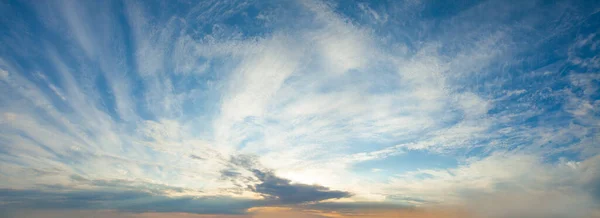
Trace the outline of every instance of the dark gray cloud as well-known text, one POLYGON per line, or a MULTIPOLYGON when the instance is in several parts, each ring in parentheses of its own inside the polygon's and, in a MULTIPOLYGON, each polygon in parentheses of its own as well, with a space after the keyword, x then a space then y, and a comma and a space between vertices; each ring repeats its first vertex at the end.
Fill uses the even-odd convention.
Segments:
MULTIPOLYGON (((137 213, 150 212, 157 212, 166 213, 170 212, 204 214, 245 214, 250 207, 272 206, 284 204, 296 204, 293 206, 302 206, 297 203, 301 203, 348 196, 348 192, 332 191, 325 187, 320 186, 297 184, 290 184, 288 180, 275 177, 265 178, 273 176, 265 172, 262 176, 265 181, 261 183, 254 188, 256 192, 266 195, 266 200, 243 199, 224 196, 200 197, 187 196, 181 197, 171 197, 143 191, 109 189, 99 190, 80 190, 64 187, 62 189, 57 186, 50 190, 30 190, 0 189, 0 214, 6 213, 17 210, 41 210, 45 209, 60 210, 112 210, 137 213)), ((322 203, 304 204, 304 208, 334 210, 357 208, 373 208, 377 206, 363 204, 346 205, 322 203)))
POLYGON ((309 202, 315 202, 330 199, 334 199, 348 197, 352 196, 352 194, 348 192, 332 190, 326 187, 318 185, 292 184, 290 180, 278 177, 269 171, 262 171, 255 169, 251 171, 261 182, 249 188, 253 191, 259 193, 268 199, 278 201, 285 204, 289 204, 309 202))
POLYGON ((385 197, 387 198, 386 199, 394 201, 407 202, 411 202, 428 203, 437 203, 435 202, 419 198, 414 197, 410 197, 401 195, 389 195, 385 197))
POLYGON ((293 204, 311 202, 316 202, 329 199, 335 199, 353 196, 350 192, 332 190, 327 187, 316 185, 312 185, 293 183, 290 180, 276 176, 271 170, 265 169, 260 166, 255 156, 239 155, 231 157, 230 162, 232 169, 222 171, 220 176, 224 179, 228 179, 237 185, 243 184, 249 190, 260 194, 269 201, 280 204, 293 204), (239 167, 252 173, 255 178, 245 177, 240 173, 235 171, 235 166, 239 167))
POLYGON ((235 182, 239 190, 252 191, 266 197, 262 200, 252 199, 243 199, 224 196, 200 197, 189 196, 177 197, 170 197, 165 193, 176 192, 182 193, 189 190, 177 187, 146 183, 142 181, 132 180, 107 180, 89 179, 79 175, 71 175, 72 185, 83 185, 96 187, 92 190, 77 189, 78 186, 65 186, 61 185, 43 186, 33 190, 0 189, 0 213, 20 209, 57 209, 98 210, 114 210, 126 212, 175 212, 205 214, 245 214, 248 208, 254 207, 317 202, 322 200, 347 197, 352 195, 348 192, 332 190, 326 187, 317 185, 293 184, 290 180, 278 177, 271 171, 260 168, 254 157, 242 156, 230 159, 231 169, 221 171, 221 179, 235 182), (238 170, 247 170, 246 174, 238 172, 238 170))
POLYGON ((256 156, 252 155, 236 155, 230 157, 229 161, 231 165, 240 167, 251 170, 251 169, 258 168, 260 164, 258 163, 257 158, 256 156))
POLYGON ((88 179, 79 175, 72 175, 71 179, 74 184, 93 186, 94 190, 84 190, 76 188, 78 186, 64 186, 60 185, 42 186, 33 190, 0 189, 0 213, 21 209, 49 209, 106 210, 114 210, 126 212, 176 212, 206 214, 244 214, 248 208, 267 205, 264 200, 244 199, 222 196, 198 197, 192 196, 170 197, 165 193, 174 192, 182 193, 191 190, 182 188, 163 185, 146 183, 138 181, 120 180, 102 180, 88 179))
POLYGON ((206 214, 244 214, 248 208, 259 206, 264 206, 266 202, 258 200, 241 199, 222 196, 206 197, 171 197, 159 195, 141 191, 90 190, 55 190, 51 191, 29 190, 0 189, 0 213, 17 209, 66 209, 89 210, 102 210, 107 209, 128 212, 176 212, 206 214))
POLYGON ((190 158, 200 160, 205 160, 205 158, 195 155, 194 156, 193 154, 189 156, 190 158))
POLYGON ((261 200, 253 199, 243 199, 224 196, 200 197, 189 196, 177 197, 170 197, 165 193, 192 191, 200 191, 143 182, 135 180, 108 180, 90 179, 80 175, 74 175, 70 177, 73 186, 53 185, 40 186, 39 188, 30 190, 0 189, 0 213, 21 209, 43 209, 114 210, 126 212, 176 212, 206 214, 245 214, 248 208, 254 207, 280 205, 289 205, 305 203, 315 203, 323 200, 348 197, 352 194, 348 192, 333 190, 323 186, 292 183, 290 180, 276 176, 272 171, 262 168, 255 157, 240 155, 229 159, 230 169, 221 171, 221 179, 233 182, 237 187, 236 192, 252 191, 262 195, 265 199, 261 200), (78 189, 78 185, 83 185, 96 187, 92 190, 78 189))
POLYGON ((219 173, 221 173, 221 179, 233 179, 241 176, 241 173, 237 172, 233 170, 223 170, 219 173))

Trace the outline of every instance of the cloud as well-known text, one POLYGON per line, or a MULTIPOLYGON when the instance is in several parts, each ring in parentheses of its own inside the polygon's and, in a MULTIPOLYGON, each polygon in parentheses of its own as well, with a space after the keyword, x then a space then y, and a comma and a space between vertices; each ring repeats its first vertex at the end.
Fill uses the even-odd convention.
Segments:
POLYGON ((8 218, 66 218, 64 217, 73 218, 84 218, 88 217, 105 218, 165 218, 169 217, 190 218, 245 218, 249 216, 237 215, 204 215, 184 213, 134 213, 122 212, 107 210, 55 210, 22 210, 12 211, 2 214, 8 218))
POLYGON ((594 157, 582 162, 571 162, 565 161, 554 164, 545 163, 534 156, 505 153, 507 154, 495 154, 480 160, 474 160, 464 165, 453 169, 435 170, 418 170, 399 175, 393 180, 385 190, 390 194, 395 193, 410 196, 422 196, 422 199, 447 204, 463 206, 468 210, 481 217, 504 217, 517 215, 527 217, 583 217, 590 216, 594 211, 595 206, 600 203, 596 198, 593 187, 597 186, 595 167, 598 158, 594 157))
POLYGON ((275 213, 317 216, 374 215, 364 211, 374 207, 385 217, 411 206, 455 206, 485 216, 585 216, 599 197, 597 168, 598 108, 598 64, 597 3, 559 1, 548 4, 535 0, 512 5, 497 0, 452 4, 417 1, 383 1, 364 3, 325 1, 293 1, 269 2, 236 0, 195 2, 84 2, 60 1, 38 4, 22 1, 1 5, 3 33, 0 41, 0 83, 0 186, 8 197, 1 204, 32 208, 34 204, 67 209, 75 207, 141 212, 155 210, 162 212, 219 213, 228 209, 245 216, 249 207, 284 206, 292 209, 275 213), (411 149, 448 156, 459 165, 422 168, 413 162, 395 169, 388 161, 412 157, 411 149), (375 161, 371 171, 357 171, 355 165, 375 161), (527 201, 547 203, 527 208, 527 201), (506 203, 504 209, 493 201, 506 203))
POLYGON ((0 78, 3 79, 7 78, 9 77, 9 73, 5 70, 1 69, 3 70, 0 70, 0 78))
POLYGON ((206 214, 243 214, 249 208, 263 205, 263 203, 254 200, 246 199, 239 199, 221 196, 207 197, 168 197, 157 195, 142 191, 96 190, 64 190, 50 191, 28 190, 1 189, 3 203, 1 206, 2 211, 13 211, 19 209, 37 210, 42 209, 85 210, 115 210, 127 212, 176 212, 206 214))
POLYGON ((319 202, 321 203, 309 204, 302 207, 312 209, 316 209, 328 211, 351 212, 358 212, 369 209, 376 210, 404 210, 408 211, 417 209, 413 206, 405 204, 392 203, 382 202, 319 202))
POLYGON ((332 190, 323 186, 314 184, 312 185, 294 183, 290 180, 276 176, 273 171, 265 169, 257 162, 256 157, 244 155, 232 156, 230 161, 233 165, 238 167, 251 173, 253 177, 245 176, 242 173, 231 170, 221 171, 222 179, 228 179, 234 182, 241 180, 238 186, 245 187, 251 191, 261 195, 266 201, 275 204, 293 205, 303 203, 317 202, 332 199, 347 198, 353 195, 348 192, 332 190))
POLYGON ((256 192, 260 193, 268 199, 274 200, 286 204, 294 204, 308 202, 313 202, 330 199, 346 198, 352 195, 348 192, 330 190, 329 188, 317 185, 291 184, 290 180, 280 178, 276 176, 271 172, 263 172, 255 169, 253 172, 256 177, 261 181, 261 183, 254 185, 251 189, 256 192))

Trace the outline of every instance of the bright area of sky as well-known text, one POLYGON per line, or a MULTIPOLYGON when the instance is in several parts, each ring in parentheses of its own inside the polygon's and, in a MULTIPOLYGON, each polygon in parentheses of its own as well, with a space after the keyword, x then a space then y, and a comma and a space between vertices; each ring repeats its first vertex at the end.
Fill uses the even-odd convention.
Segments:
POLYGON ((12 217, 379 217, 407 215, 413 217, 597 217, 600 202, 600 1, 512 1, 498 0, 422 1, 418 0, 362 1, 272 0, 158 1, 24 1, 2 0, 0 10, 0 213, 12 217))

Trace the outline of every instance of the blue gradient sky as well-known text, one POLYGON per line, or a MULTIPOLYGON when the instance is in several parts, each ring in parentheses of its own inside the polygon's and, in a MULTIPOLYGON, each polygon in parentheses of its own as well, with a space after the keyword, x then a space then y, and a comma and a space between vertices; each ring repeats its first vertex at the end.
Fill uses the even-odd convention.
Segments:
POLYGON ((271 216, 306 217, 386 216, 417 211, 462 211, 474 217, 590 217, 599 216, 600 196, 600 4, 594 1, 417 1, 292 1, 22 1, 0 0, 0 211, 13 217, 41 217, 53 210, 57 217, 87 217, 86 213, 105 213, 96 216, 267 217, 271 216))

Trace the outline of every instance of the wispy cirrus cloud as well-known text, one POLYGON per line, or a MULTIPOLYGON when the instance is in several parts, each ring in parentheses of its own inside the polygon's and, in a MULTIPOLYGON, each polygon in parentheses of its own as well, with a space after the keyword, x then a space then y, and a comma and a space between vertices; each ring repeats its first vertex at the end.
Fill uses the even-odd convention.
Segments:
POLYGON ((118 210, 132 212, 234 213, 245 216, 253 213, 251 208, 286 207, 290 211, 277 213, 330 217, 360 215, 364 208, 375 208, 384 215, 416 206, 462 208, 474 216, 584 217, 593 215, 597 200, 598 114, 598 61, 597 4, 583 1, 574 4, 564 1, 547 4, 537 1, 510 4, 500 1, 470 1, 453 4, 412 1, 352 2, 318 1, 263 2, 257 1, 155 2, 126 1, 88 2, 62 1, 38 3, 18 1, 1 4, 0 53, 0 186, 5 194, 1 205, 31 209, 36 205, 63 209, 118 210), (517 198, 545 202, 529 208, 517 198), (502 207, 492 206, 490 199, 508 203, 502 207), (132 196, 118 195, 115 190, 125 191, 132 196))

